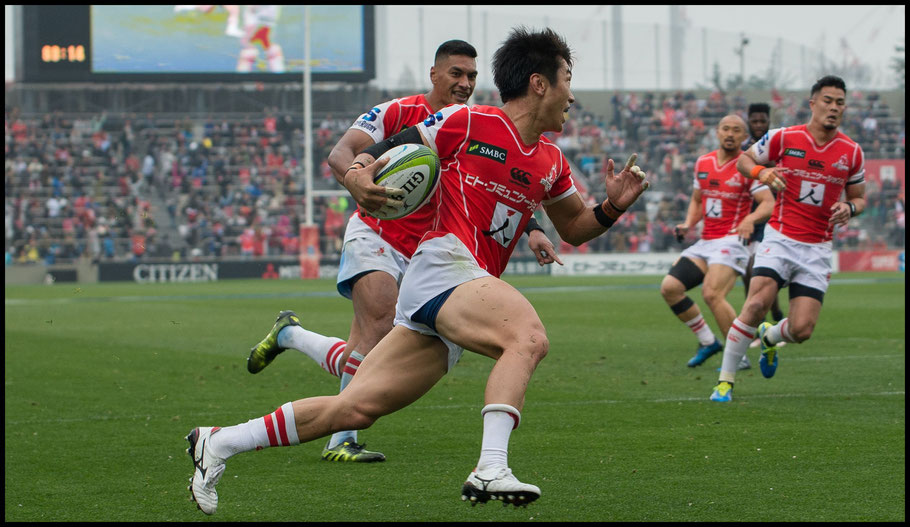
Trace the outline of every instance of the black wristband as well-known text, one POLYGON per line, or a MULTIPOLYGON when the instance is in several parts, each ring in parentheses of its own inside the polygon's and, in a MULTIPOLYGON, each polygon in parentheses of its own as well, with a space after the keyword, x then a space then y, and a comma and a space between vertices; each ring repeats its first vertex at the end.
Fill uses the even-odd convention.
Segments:
POLYGON ((544 230, 537 220, 532 216, 526 226, 524 230, 526 234, 530 235, 532 231, 537 230, 542 232, 546 232, 544 230))
POLYGON ((593 210, 595 218, 600 224, 606 228, 610 228, 614 224, 616 220, 609 217, 603 209, 602 204, 598 204, 594 206, 593 210))
POLYGON ((846 201, 850 209, 850 217, 854 217, 857 215, 856 211, 856 207, 854 203, 851 201, 846 201))
POLYGON ((377 159, 388 150, 400 145, 410 143, 422 144, 422 137, 416 126, 412 126, 403 131, 389 137, 364 149, 361 153, 366 153, 377 159))

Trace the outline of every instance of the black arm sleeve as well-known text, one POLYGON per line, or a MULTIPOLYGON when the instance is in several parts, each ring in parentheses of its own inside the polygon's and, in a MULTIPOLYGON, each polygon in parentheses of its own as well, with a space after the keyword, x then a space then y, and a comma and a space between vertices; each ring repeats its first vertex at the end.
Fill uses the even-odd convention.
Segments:
POLYGON ((397 134, 393 135, 378 143, 372 145, 365 149, 360 153, 366 153, 377 159, 387 151, 397 146, 410 143, 423 144, 422 138, 416 126, 412 126, 397 134))

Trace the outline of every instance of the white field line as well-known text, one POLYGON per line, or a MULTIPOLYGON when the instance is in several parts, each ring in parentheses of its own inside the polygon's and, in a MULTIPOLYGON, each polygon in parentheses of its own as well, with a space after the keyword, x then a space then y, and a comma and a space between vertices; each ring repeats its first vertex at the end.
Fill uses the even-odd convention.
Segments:
MULTIPOLYGON (((146 414, 126 416, 110 415, 102 415, 79 417, 34 420, 6 421, 6 426, 38 425, 103 421, 133 420, 138 421, 165 420, 185 422, 188 429, 208 419, 224 416, 236 416, 236 412, 202 412, 187 417, 162 416, 153 416, 146 414)), ((629 404, 703 402, 708 402, 708 395, 700 397, 684 397, 649 399, 585 400, 568 402, 530 401, 531 406, 591 406, 629 404)), ((888 391, 884 392, 817 393, 756 394, 737 397, 737 402, 753 399, 792 398, 832 398, 855 397, 905 397, 905 391, 888 391)), ((434 405, 418 405, 408 407, 415 410, 425 410, 480 409, 478 405, 468 404, 434 405)))

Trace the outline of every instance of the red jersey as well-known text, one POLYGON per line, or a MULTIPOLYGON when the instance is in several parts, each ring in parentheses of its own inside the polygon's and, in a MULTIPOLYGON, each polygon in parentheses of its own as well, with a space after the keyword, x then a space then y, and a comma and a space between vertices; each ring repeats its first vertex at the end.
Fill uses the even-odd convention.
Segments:
POLYGON ((695 173, 694 188, 701 190, 701 199, 704 221, 702 239, 709 240, 723 237, 734 233, 736 228, 745 216, 750 213, 754 193, 768 189, 767 185, 741 175, 735 166, 741 151, 731 160, 719 166, 718 151, 713 151, 698 158, 695 164, 695 173))
MULTIPOLYGON (((423 94, 393 100, 378 105, 357 119, 350 128, 366 132, 377 143, 399 132, 424 120, 433 110, 423 94)), ((437 207, 438 198, 434 197, 426 204, 406 217, 395 220, 381 220, 367 214, 362 214, 361 219, 394 248, 408 258, 412 256, 422 236, 430 229, 437 207)), ((358 210, 353 214, 359 214, 358 210)))
POLYGON ((769 131, 762 139, 751 147, 751 151, 758 164, 777 162, 777 170, 786 183, 785 189, 777 195, 775 206, 768 224, 782 234, 797 241, 808 243, 831 242, 834 226, 828 223, 832 205, 838 200, 847 185, 864 183, 864 155, 860 146, 840 131, 825 145, 818 145, 807 129, 806 124, 769 131))
POLYGON ((441 159, 440 204, 433 228, 423 239, 429 239, 453 233, 465 244, 481 267, 498 278, 504 270, 511 254, 527 223, 539 205, 553 203, 576 192, 568 162, 555 144, 543 137, 531 145, 525 145, 511 120, 498 107, 451 105, 432 115, 417 127, 441 159))

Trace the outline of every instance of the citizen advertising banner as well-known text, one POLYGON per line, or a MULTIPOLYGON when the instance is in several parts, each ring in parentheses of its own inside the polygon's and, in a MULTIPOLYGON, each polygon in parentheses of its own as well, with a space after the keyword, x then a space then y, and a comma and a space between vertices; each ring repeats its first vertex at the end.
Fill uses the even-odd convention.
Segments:
POLYGON ((147 262, 103 263, 98 264, 98 281, 130 281, 138 283, 194 282, 205 282, 229 279, 251 278, 272 279, 301 279, 301 271, 299 259, 295 257, 281 259, 245 260, 227 261, 147 262))

